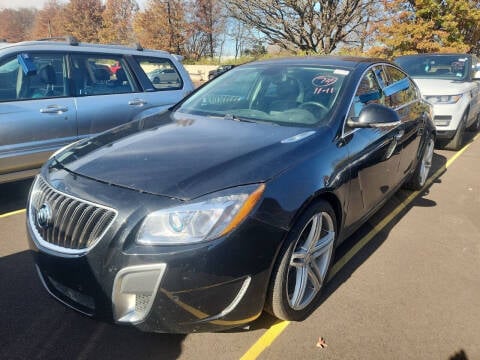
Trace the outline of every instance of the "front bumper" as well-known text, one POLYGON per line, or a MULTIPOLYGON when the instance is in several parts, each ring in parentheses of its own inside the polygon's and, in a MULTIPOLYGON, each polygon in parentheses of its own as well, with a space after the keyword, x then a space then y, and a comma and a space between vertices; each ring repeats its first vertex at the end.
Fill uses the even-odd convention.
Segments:
POLYGON ((224 237, 197 245, 161 246, 140 246, 135 243, 135 234, 146 210, 161 206, 161 198, 124 189, 116 188, 90 180, 64 173, 61 184, 51 178, 49 183, 56 184, 64 192, 91 202, 107 206, 106 199, 114 199, 108 205, 118 210, 118 218, 98 243, 85 254, 67 254, 44 247, 38 239, 38 233, 32 228, 31 213, 27 210, 27 227, 30 246, 34 253, 39 275, 48 292, 65 304, 87 315, 107 321, 133 325, 144 331, 183 333, 202 331, 217 331, 247 324, 259 316, 262 312, 273 263, 286 232, 252 217, 248 218, 235 231, 224 237))
POLYGON ((465 95, 457 103, 453 104, 434 104, 433 107, 434 116, 433 120, 436 127, 437 139, 449 139, 453 138, 458 128, 463 115, 468 105, 468 103, 465 98, 465 95))

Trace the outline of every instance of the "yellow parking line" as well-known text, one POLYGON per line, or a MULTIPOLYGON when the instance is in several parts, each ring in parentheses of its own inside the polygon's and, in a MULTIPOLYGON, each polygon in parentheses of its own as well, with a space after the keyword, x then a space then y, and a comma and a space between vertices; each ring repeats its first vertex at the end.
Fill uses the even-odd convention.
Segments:
POLYGON ((271 345, 276 338, 283 332, 290 322, 288 321, 283 321, 276 323, 269 328, 257 341, 241 358, 240 360, 252 360, 257 358, 267 347, 271 345))
MULTIPOLYGON (((386 217, 379 223, 357 243, 340 259, 335 263, 330 271, 327 282, 333 278, 355 255, 404 209, 424 190, 423 189, 413 192, 386 217)), ((272 344, 275 340, 287 327, 291 323, 288 321, 279 321, 269 328, 241 358, 241 360, 254 360, 267 348, 272 344)), ((439 169, 429 178, 423 188, 425 188, 429 186, 460 156, 470 147, 472 141, 457 152, 439 169)), ((473 142, 480 137, 480 133, 474 137, 473 142)))
POLYGON ((0 214, 0 218, 4 218, 15 215, 21 214, 26 212, 26 209, 20 209, 20 210, 9 212, 4 214, 0 214))

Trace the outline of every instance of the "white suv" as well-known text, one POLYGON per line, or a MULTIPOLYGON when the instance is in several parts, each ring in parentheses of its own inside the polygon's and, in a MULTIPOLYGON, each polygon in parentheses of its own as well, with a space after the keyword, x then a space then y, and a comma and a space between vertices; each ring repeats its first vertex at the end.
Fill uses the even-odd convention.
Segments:
POLYGON ((0 42, 0 183, 16 180, 33 176, 50 154, 59 148, 78 139, 98 133, 129 121, 138 116, 167 109, 178 102, 194 89, 193 83, 177 56, 161 51, 146 50, 138 46, 134 48, 123 46, 83 44, 68 36, 64 41, 34 41, 9 44, 0 42), (153 71, 168 71, 170 77, 164 81, 160 78, 153 82, 149 75, 153 71))
POLYGON ((477 70, 478 59, 473 54, 418 54, 398 57, 395 62, 403 68, 416 82, 424 98, 434 105, 434 120, 437 130, 437 138, 441 146, 453 150, 457 150, 462 146, 466 129, 477 131, 480 127, 480 74, 477 70))

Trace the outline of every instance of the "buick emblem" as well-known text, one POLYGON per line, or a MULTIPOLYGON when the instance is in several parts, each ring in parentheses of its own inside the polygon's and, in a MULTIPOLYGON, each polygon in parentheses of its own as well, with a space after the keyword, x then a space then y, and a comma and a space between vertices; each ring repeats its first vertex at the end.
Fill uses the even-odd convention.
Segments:
POLYGON ((52 218, 52 214, 51 209, 48 203, 44 203, 39 209, 37 213, 36 218, 38 225, 45 230, 49 228, 52 218))

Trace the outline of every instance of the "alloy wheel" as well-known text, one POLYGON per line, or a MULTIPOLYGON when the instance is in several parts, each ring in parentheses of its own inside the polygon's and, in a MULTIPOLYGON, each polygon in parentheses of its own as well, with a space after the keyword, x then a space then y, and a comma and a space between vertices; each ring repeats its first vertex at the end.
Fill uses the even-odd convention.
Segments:
POLYGON ((434 149, 434 140, 430 138, 427 144, 421 161, 420 176, 420 183, 423 187, 429 175, 432 164, 434 149))
POLYGON ((328 271, 333 251, 335 236, 334 221, 327 212, 320 212, 311 217, 301 232, 291 256, 287 275, 286 284, 287 297, 289 305, 293 310, 302 310, 310 304, 321 289, 328 271))

